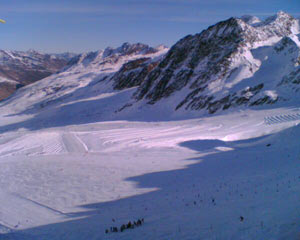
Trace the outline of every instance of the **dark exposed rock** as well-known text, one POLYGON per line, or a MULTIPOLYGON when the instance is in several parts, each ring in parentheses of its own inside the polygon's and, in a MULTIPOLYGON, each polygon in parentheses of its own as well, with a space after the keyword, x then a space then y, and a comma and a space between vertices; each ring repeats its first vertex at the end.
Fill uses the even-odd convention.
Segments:
MULTIPOLYGON (((214 113, 220 110, 224 110, 242 105, 251 106, 276 103, 280 98, 274 99, 264 94, 264 83, 254 83, 246 88, 241 88, 227 94, 219 94, 219 96, 207 92, 208 87, 213 83, 218 87, 217 83, 229 79, 237 72, 238 68, 233 66, 233 61, 244 61, 243 53, 256 46, 262 45, 271 38, 278 37, 282 39, 274 50, 278 53, 294 44, 291 39, 287 37, 292 33, 296 20, 286 13, 280 12, 278 14, 269 18, 263 22, 248 16, 240 19, 236 18, 231 18, 225 21, 220 22, 196 35, 188 35, 176 43, 159 63, 154 66, 147 74, 139 77, 137 73, 127 75, 128 86, 140 86, 134 95, 136 101, 143 99, 149 104, 155 104, 163 98, 167 98, 186 88, 187 95, 176 104, 175 111, 183 108, 187 110, 196 110, 205 109, 209 113, 214 113), (129 81, 133 79, 133 84, 129 81)), ((283 79, 283 83, 289 81, 297 85, 300 81, 298 72, 294 72, 289 76, 283 79)), ((249 72, 254 73, 258 67, 252 62, 246 62, 249 72)), ((117 89, 122 89, 122 86, 118 86, 117 89)))
POLYGON ((119 90, 139 86, 144 80, 147 75, 152 69, 158 65, 158 62, 151 62, 151 58, 139 58, 141 59, 134 60, 123 65, 122 67, 112 78, 115 83, 114 84, 114 89, 119 90))

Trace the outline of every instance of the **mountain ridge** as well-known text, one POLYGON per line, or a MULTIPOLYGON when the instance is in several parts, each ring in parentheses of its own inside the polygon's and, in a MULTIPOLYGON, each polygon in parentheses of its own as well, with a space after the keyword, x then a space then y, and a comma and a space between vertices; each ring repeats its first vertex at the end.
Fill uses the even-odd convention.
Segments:
POLYGON ((95 120, 130 119, 166 119, 189 118, 195 116, 217 113, 226 110, 235 110, 251 107, 265 107, 277 104, 295 104, 299 93, 299 52, 299 20, 283 12, 279 13, 262 21, 255 17, 245 16, 238 18, 231 18, 220 22, 195 35, 189 35, 181 39, 169 49, 165 47, 153 48, 141 43, 132 44, 126 43, 115 49, 111 48, 82 54, 74 58, 64 69, 45 79, 20 90, 5 102, 2 106, 8 106, 12 104, 16 107, 15 112, 24 113, 32 112, 44 114, 60 114, 63 120, 67 110, 73 116, 94 116, 95 120), (16 104, 24 98, 24 104, 16 104))
MULTIPOLYGON (((297 43, 296 35, 299 31, 299 21, 285 13, 281 12, 269 18, 254 27, 237 18, 233 18, 220 22, 215 25, 210 27, 199 34, 186 36, 173 46, 157 68, 153 71, 135 94, 137 100, 145 99, 150 104, 154 104, 161 99, 165 97, 169 97, 174 92, 179 91, 189 84, 191 91, 184 100, 177 105, 176 110, 189 102, 192 110, 206 108, 211 113, 216 112, 215 105, 219 105, 220 101, 212 101, 216 98, 228 103, 227 96, 221 99, 213 94, 217 92, 226 93, 226 88, 229 88, 244 79, 253 76, 260 66, 261 61, 253 58, 251 51, 261 47, 266 47, 274 45, 284 37, 293 35, 293 42, 297 43), (230 83, 225 82, 237 69, 238 65, 246 68, 243 73, 242 79, 236 79, 230 83), (208 92, 206 96, 198 96, 205 91, 208 92)), ((244 103, 243 98, 237 98, 237 104, 244 103)), ((248 86, 255 89, 260 88, 261 84, 256 86, 248 86)), ((229 106, 223 106, 225 110, 229 106)))
POLYGON ((18 51, 0 50, 0 100, 7 97, 19 88, 47 77, 63 68, 75 54, 70 53, 56 54, 44 54, 32 49, 27 51, 18 51))

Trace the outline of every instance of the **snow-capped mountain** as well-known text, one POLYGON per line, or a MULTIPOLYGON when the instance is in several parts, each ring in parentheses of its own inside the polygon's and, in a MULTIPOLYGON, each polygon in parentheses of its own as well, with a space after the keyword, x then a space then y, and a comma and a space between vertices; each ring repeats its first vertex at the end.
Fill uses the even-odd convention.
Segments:
POLYGON ((63 70, 41 81, 21 89, 2 104, 9 107, 8 111, 25 112, 38 112, 43 109, 40 115, 57 116, 54 121, 73 120, 78 116, 86 116, 90 122, 92 118, 99 119, 180 119, 218 112, 229 109, 233 110, 248 107, 266 107, 276 103, 279 106, 283 104, 294 104, 299 97, 299 77, 300 73, 299 58, 299 20, 283 12, 279 12, 263 21, 251 16, 244 16, 240 18, 231 18, 216 24, 198 34, 187 36, 180 40, 169 50, 165 47, 161 46, 153 48, 143 44, 124 44, 120 47, 115 49, 111 48, 82 54, 72 59, 63 70), (77 104, 81 107, 71 107, 77 104))
POLYGON ((129 61, 149 56, 160 55, 160 52, 166 51, 168 49, 165 47, 161 47, 153 48, 147 45, 140 43, 132 44, 128 43, 124 43, 123 45, 117 48, 113 48, 109 47, 104 50, 100 50, 95 52, 89 52, 81 54, 74 58, 69 63, 65 70, 66 71, 77 71, 74 69, 83 69, 82 71, 88 72, 87 70, 110 73, 118 71, 123 65, 129 61))
POLYGON ((0 100, 8 96, 20 87, 24 86, 39 80, 48 76, 54 73, 64 67, 70 60, 72 58, 76 56, 76 54, 69 53, 57 54, 43 54, 38 52, 34 50, 30 50, 25 52, 21 51, 10 51, 0 50, 0 100))
POLYGON ((187 36, 174 45, 156 68, 148 75, 135 94, 137 100, 143 99, 150 104, 154 104, 165 98, 173 98, 173 109, 199 110, 204 109, 210 113, 242 105, 249 106, 274 103, 278 101, 285 101, 293 99, 296 95, 299 88, 299 35, 299 21, 285 13, 279 12, 278 14, 269 18, 262 22, 254 17, 231 18, 225 21, 218 23, 199 34, 187 36))
MULTIPOLYGON (((142 67, 146 67, 150 72, 152 66, 168 51, 168 47, 160 46, 153 48, 141 43, 133 44, 126 43, 117 49, 108 48, 94 52, 83 53, 74 58, 60 71, 42 80, 19 89, 17 92, 0 104, 7 107, 5 111, 9 112, 13 111, 39 112, 41 109, 47 112, 48 110, 55 111, 73 102, 85 100, 98 97, 103 98, 102 94, 109 96, 120 93, 117 89, 123 89, 124 87, 120 81, 119 75, 125 76, 129 71, 137 73, 142 70, 142 67)), ((113 112, 121 107, 130 100, 129 94, 125 100, 118 96, 115 96, 121 100, 116 106, 104 105, 113 112)), ((62 110, 61 114, 80 114, 81 111, 89 112, 89 108, 75 108, 67 112, 62 110)), ((132 87, 140 83, 134 83, 133 79, 131 83, 127 83, 125 87, 132 87)), ((90 105, 90 108, 96 108, 98 112, 102 107, 90 105)))

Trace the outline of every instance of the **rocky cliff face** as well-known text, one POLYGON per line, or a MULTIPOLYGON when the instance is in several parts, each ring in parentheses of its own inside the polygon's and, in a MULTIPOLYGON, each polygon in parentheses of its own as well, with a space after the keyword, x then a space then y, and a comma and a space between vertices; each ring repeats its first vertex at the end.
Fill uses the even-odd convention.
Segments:
POLYGON ((118 90, 122 90, 128 88, 139 86, 145 79, 145 78, 148 74, 150 72, 159 64, 159 61, 154 61, 153 62, 151 58, 139 58, 139 59, 131 61, 123 65, 121 69, 115 74, 111 77, 114 81, 114 89, 118 90))
MULTIPOLYGON (((288 82, 293 85, 297 84, 299 76, 299 42, 297 34, 299 33, 299 21, 291 16, 283 12, 279 13, 262 21, 257 18, 246 16, 239 18, 231 18, 208 28, 199 34, 187 36, 175 44, 161 61, 146 76, 142 76, 139 88, 134 96, 137 101, 144 100, 149 104, 155 104, 165 98, 173 97, 177 104, 174 110, 183 108, 187 110, 196 110, 205 109, 211 114, 221 109, 225 110, 231 107, 243 105, 250 106, 275 103, 279 100, 286 100, 286 96, 278 95, 279 88, 288 82), (176 94, 184 90, 186 94, 183 99, 176 98, 176 94), (271 67, 278 73, 276 77, 272 72, 271 67), (263 80, 261 75, 265 75, 263 80)), ((295 86, 289 88, 297 90, 295 86)), ((125 82, 131 81, 125 78, 125 82)))

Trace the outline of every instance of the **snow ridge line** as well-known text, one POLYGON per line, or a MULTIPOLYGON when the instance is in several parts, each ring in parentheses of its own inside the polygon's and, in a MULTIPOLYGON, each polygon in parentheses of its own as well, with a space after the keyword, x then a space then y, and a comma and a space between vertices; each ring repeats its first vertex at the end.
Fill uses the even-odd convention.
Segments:
POLYGON ((63 215, 67 216, 68 215, 56 209, 50 207, 44 204, 38 202, 31 199, 29 199, 25 197, 21 196, 17 194, 12 194, 15 195, 17 197, 26 201, 34 204, 40 207, 48 210, 56 214, 63 215))
POLYGON ((264 118, 264 121, 266 125, 270 125, 282 123, 294 121, 300 120, 300 113, 296 113, 298 114, 289 114, 281 115, 269 116, 264 118))
POLYGON ((89 151, 88 147, 79 136, 75 133, 73 133, 76 139, 81 143, 87 153, 89 151))
POLYGON ((3 222, 5 221, 0 220, 0 237, 1 235, 1 234, 11 232, 14 226, 10 224, 3 222))

